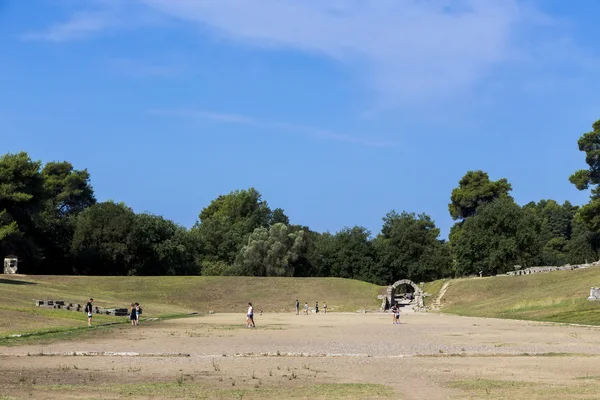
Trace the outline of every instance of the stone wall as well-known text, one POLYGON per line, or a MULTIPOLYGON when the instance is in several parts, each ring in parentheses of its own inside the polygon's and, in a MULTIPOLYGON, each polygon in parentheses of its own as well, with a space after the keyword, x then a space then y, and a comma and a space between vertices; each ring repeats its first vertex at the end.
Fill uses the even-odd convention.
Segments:
POLYGON ((563 266, 538 266, 521 269, 516 270, 507 272, 506 275, 514 276, 517 275, 527 275, 539 273, 543 273, 555 271, 568 270, 573 270, 600 266, 600 262, 596 262, 589 264, 584 264, 572 265, 568 264, 563 266))
MULTIPOLYGON (((69 311, 84 312, 86 307, 82 307, 81 304, 77 304, 66 302, 63 300, 35 300, 35 305, 39 307, 52 308, 57 309, 61 309, 69 311)), ((98 314, 110 315, 115 316, 126 316, 130 314, 128 308, 118 308, 106 309, 95 306, 93 312, 93 313, 98 314)))

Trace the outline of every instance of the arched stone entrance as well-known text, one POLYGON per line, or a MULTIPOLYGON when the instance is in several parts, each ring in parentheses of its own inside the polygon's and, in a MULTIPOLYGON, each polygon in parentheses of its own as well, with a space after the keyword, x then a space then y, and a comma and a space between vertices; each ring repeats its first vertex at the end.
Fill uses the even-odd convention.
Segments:
POLYGON ((423 308, 423 293, 421 289, 412 281, 407 279, 403 279, 396 282, 388 287, 386 297, 384 300, 383 309, 387 309, 395 304, 395 297, 397 288, 402 285, 407 285, 413 288, 413 296, 414 296, 412 304, 414 303, 418 308, 423 308))

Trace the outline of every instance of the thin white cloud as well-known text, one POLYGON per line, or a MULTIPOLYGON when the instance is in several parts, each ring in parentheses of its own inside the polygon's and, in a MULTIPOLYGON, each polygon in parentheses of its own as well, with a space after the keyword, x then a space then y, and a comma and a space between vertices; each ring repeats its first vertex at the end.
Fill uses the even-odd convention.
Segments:
MULTIPOLYGON (((336 60, 342 65, 356 72, 377 97, 377 108, 389 108, 427 105, 434 109, 449 99, 456 100, 478 88, 483 83, 498 82, 495 74, 506 69, 517 70, 519 82, 512 81, 515 90, 543 70, 552 82, 558 74, 552 68, 555 57, 544 49, 569 37, 562 35, 569 26, 537 9, 535 0, 127 0, 80 0, 78 7, 89 10, 76 13, 67 21, 38 32, 30 32, 23 37, 32 40, 66 41, 82 38, 110 29, 129 29, 150 24, 157 26, 169 21, 169 27, 185 24, 198 27, 198 35, 210 35, 254 48, 290 49, 317 54, 336 60)), ((573 42, 561 49, 568 54, 577 54, 577 58, 565 57, 565 63, 577 67, 595 62, 573 42)))
POLYGON ((104 30, 114 26, 115 22, 114 18, 107 13, 103 12, 79 12, 72 15, 67 21, 56 24, 40 31, 27 32, 21 36, 23 40, 34 41, 41 41, 62 42, 85 38, 95 32, 104 30))
POLYGON ((150 115, 165 116, 171 116, 197 118, 206 119, 226 123, 231 123, 252 126, 272 130, 276 130, 302 134, 320 139, 324 139, 356 144, 369 147, 397 147, 398 143, 393 141, 377 140, 321 128, 296 124, 280 122, 260 120, 242 115, 227 113, 218 113, 204 110, 186 109, 153 109, 147 111, 150 115))
POLYGON ((290 48, 321 54, 365 71, 369 84, 387 101, 405 104, 449 96, 470 88, 486 77, 494 67, 510 59, 519 45, 516 34, 521 25, 549 23, 549 18, 516 0, 321 0, 317 1, 277 0, 240 1, 236 0, 140 0, 144 3, 178 19, 209 27, 214 34, 257 47, 290 48))

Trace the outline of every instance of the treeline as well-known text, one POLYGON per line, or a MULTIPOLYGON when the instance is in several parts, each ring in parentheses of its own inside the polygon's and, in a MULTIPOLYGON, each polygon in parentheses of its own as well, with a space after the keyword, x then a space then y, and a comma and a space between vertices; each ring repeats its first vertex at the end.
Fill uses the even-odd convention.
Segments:
POLYGON ((585 153, 588 169, 575 172, 569 180, 581 190, 593 189, 590 203, 581 207, 548 199, 519 206, 510 195, 512 188, 506 179, 492 181, 484 171, 468 171, 450 195, 449 213, 455 222, 447 241, 440 239, 440 231, 428 214, 390 211, 383 219, 382 231, 374 235, 362 226, 348 227, 336 233, 318 233, 308 227, 292 224, 283 209, 270 207, 256 189, 240 190, 218 197, 200 212, 198 222, 189 230, 161 216, 145 213, 135 213, 123 203, 96 201, 87 170, 76 170, 69 162, 51 162, 45 165, 31 159, 25 152, 0 156, 0 255, 16 254, 19 258, 19 272, 33 274, 133 275, 199 275, 301 276, 354 278, 385 285, 401 278, 424 281, 445 277, 477 274, 492 275, 512 270, 516 266, 557 265, 598 260, 600 245, 600 120, 579 141, 579 149, 585 153))

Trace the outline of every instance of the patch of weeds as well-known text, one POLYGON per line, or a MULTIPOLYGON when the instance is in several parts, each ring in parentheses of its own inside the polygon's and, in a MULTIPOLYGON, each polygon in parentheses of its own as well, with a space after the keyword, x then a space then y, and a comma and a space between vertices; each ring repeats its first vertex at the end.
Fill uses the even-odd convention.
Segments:
POLYGON ((219 372, 221 370, 219 365, 216 363, 214 359, 212 359, 212 365, 215 372, 219 372))

